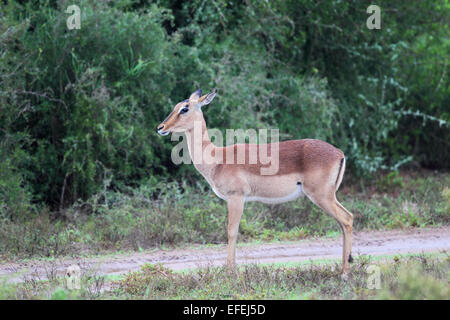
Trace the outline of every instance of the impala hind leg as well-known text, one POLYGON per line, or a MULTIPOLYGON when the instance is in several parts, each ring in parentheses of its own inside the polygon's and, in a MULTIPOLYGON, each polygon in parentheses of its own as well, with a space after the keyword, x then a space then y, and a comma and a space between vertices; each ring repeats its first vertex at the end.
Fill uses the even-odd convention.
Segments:
POLYGON ((343 275, 345 278, 350 270, 349 262, 353 261, 351 255, 352 243, 352 235, 353 219, 353 215, 338 202, 335 196, 335 191, 331 191, 324 194, 312 193, 305 193, 311 201, 321 208, 328 214, 337 220, 342 231, 343 235, 343 242, 342 265, 342 269, 343 275))
POLYGON ((244 207, 244 198, 239 196, 231 197, 227 200, 228 216, 228 244, 227 267, 230 270, 235 268, 236 262, 236 245, 239 227, 240 222, 242 215, 244 207))
POLYGON ((341 215, 344 216, 348 217, 347 223, 344 223, 343 225, 345 229, 344 233, 344 237, 346 237, 349 239, 344 239, 344 244, 346 247, 346 252, 348 252, 348 257, 347 259, 349 263, 353 262, 353 259, 351 254, 352 250, 352 236, 353 218, 353 214, 347 210, 344 206, 335 199, 335 202, 339 211, 341 211, 341 215))

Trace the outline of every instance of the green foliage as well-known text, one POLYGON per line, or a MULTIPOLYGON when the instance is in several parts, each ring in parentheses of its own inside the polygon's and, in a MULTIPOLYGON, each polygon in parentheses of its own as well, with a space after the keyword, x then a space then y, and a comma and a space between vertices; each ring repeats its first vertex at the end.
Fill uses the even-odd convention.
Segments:
POLYGON ((110 296, 128 299, 290 299, 397 299, 405 300, 412 299, 448 299, 450 295, 447 280, 447 273, 449 269, 449 262, 438 258, 423 256, 402 257, 379 263, 372 261, 370 257, 363 256, 357 258, 352 266, 352 274, 346 283, 342 282, 339 264, 314 264, 294 266, 261 265, 247 264, 239 267, 231 278, 225 267, 207 267, 181 273, 175 273, 159 265, 146 265, 140 271, 128 274, 125 278, 114 283, 110 296), (371 265, 378 265, 381 270, 381 290, 368 289, 368 273, 367 268, 371 265), (399 270, 400 263, 408 267, 399 270))
POLYGON ((52 300, 67 300, 67 292, 63 289, 58 289, 52 294, 51 299, 52 300))
POLYGON ((82 267, 80 277, 80 289, 71 289, 67 288, 67 278, 59 274, 58 269, 67 269, 66 265, 60 261, 53 260, 41 261, 42 266, 45 271, 45 276, 35 272, 21 277, 21 281, 17 282, 5 276, 0 282, 0 299, 5 300, 9 300, 13 299, 20 300, 33 300, 42 299, 53 300, 98 299, 101 295, 101 291, 104 291, 105 277, 97 274, 96 268, 87 263, 81 262, 82 267))
POLYGON ((43 210, 38 216, 33 215, 24 219, 15 219, 13 223, 8 219, 2 219, 0 226, 0 236, 1 240, 0 247, 0 251, 12 255, 40 256, 49 257, 57 255, 66 255, 71 253, 78 249, 75 244, 81 240, 81 231, 73 226, 67 224, 63 221, 55 221, 54 217, 47 211, 43 210))
MULTIPOLYGON (((15 219, 3 218, 0 222, 0 254, 6 258, 39 256, 44 257, 62 256, 83 253, 96 253, 108 250, 133 250, 138 251, 149 248, 181 245, 189 243, 204 244, 227 243, 226 219, 227 219, 226 205, 209 190, 200 186, 193 187, 187 184, 181 186, 176 183, 161 182, 155 183, 148 182, 129 194, 109 191, 98 193, 86 201, 79 201, 71 207, 64 211, 64 219, 56 218, 55 214, 43 209, 25 219, 15 219)), ((446 174, 436 174, 420 175, 413 174, 401 176, 406 186, 399 188, 391 188, 388 193, 373 192, 378 182, 366 186, 366 192, 345 185, 346 190, 339 192, 338 197, 343 199, 342 204, 354 214, 354 231, 449 225, 450 221, 448 193, 442 185, 450 185, 450 176, 446 174)), ((341 231, 336 221, 306 198, 278 205, 265 205, 260 203, 250 202, 246 206, 240 226, 239 242, 252 241, 277 241, 298 240, 310 236, 340 236, 341 231)), ((381 181, 387 180, 386 175, 381 181)))
POLYGON ((409 261, 404 265, 399 267, 399 261, 397 261, 397 266, 392 271, 385 267, 382 272, 384 276, 383 290, 378 293, 377 298, 380 299, 405 300, 448 300, 450 296, 450 288, 448 284, 449 258, 447 257, 443 262, 439 262, 425 256, 423 256, 415 261, 409 261), (432 269, 434 274, 429 274, 432 269))
POLYGON ((124 279, 116 283, 119 289, 123 291, 125 294, 133 296, 134 295, 148 297, 150 293, 154 294, 155 291, 165 291, 170 286, 172 281, 173 281, 174 275, 173 271, 164 267, 160 264, 155 265, 149 264, 144 264, 141 268, 141 270, 133 273, 129 273, 124 279))
POLYGON ((445 187, 442 191, 443 203, 443 208, 449 215, 450 213, 450 189, 449 187, 445 187))
MULTIPOLYGON (((2 2, 0 14, 0 214, 4 217, 23 216, 33 211, 36 203, 61 210, 80 200, 84 201, 103 191, 124 192, 140 187, 149 179, 188 181, 192 186, 199 177, 190 166, 175 166, 170 159, 171 142, 156 135, 155 128, 167 115, 175 103, 185 98, 197 87, 220 89, 218 97, 204 112, 210 128, 279 128, 282 139, 319 138, 334 144, 346 153, 349 171, 360 177, 373 177, 378 169, 394 170, 412 161, 433 168, 448 168, 450 153, 448 63, 449 29, 445 19, 450 9, 447 0, 423 1, 414 5, 400 0, 381 2, 382 30, 368 30, 365 26, 369 1, 332 1, 318 2, 313 0, 241 1, 140 1, 96 2, 81 0, 75 3, 81 8, 81 30, 67 30, 65 9, 71 2, 2 2)), ((187 207, 188 215, 209 215, 187 207)))
POLYGON ((34 189, 34 195, 51 205, 70 203, 80 198, 86 198, 101 189, 106 180, 111 181, 108 187, 117 188, 135 183, 143 176, 158 169, 164 171, 154 151, 162 147, 162 142, 155 139, 154 127, 148 125, 148 119, 163 118, 162 106, 168 104, 168 96, 163 92, 170 92, 174 79, 166 74, 170 69, 166 62, 174 54, 161 23, 169 18, 164 10, 152 5, 146 14, 125 13, 101 3, 98 8, 87 1, 80 3, 83 8, 83 28, 69 33, 65 26, 65 16, 58 10, 44 6, 35 11, 31 5, 22 8, 17 4, 7 6, 3 18, 4 36, 2 44, 2 74, 10 74, 2 78, 2 107, 10 117, 1 120, 7 131, 2 141, 6 148, 12 148, 14 141, 23 136, 32 142, 23 146, 25 158, 20 169, 30 171, 28 181, 34 189))
POLYGON ((421 300, 425 299, 436 300, 447 300, 450 296, 450 292, 448 284, 438 279, 428 276, 422 276, 422 270, 418 268, 413 270, 407 269, 403 269, 399 276, 399 280, 398 287, 389 294, 380 294, 380 298, 384 299, 403 300, 421 300))
POLYGON ((0 162, 0 217, 4 219, 10 217, 15 214, 22 216, 22 217, 27 216, 32 209, 31 200, 32 197, 30 192, 23 185, 23 177, 18 171, 16 166, 12 163, 12 159, 8 158, 0 162))
POLYGON ((399 171, 392 171, 386 175, 382 175, 378 181, 377 184, 378 190, 386 192, 392 191, 396 189, 400 189, 405 187, 405 184, 402 177, 400 176, 399 171))
MULTIPOLYGON (((239 266, 231 278, 225 267, 205 267, 175 272, 160 265, 144 264, 139 271, 129 273, 119 279, 105 282, 105 276, 100 276, 88 265, 81 271, 81 290, 64 290, 64 277, 51 276, 48 281, 40 279, 38 275, 29 274, 22 283, 9 283, 4 280, 0 282, 0 299, 159 299, 203 299, 207 300, 228 299, 380 299, 399 299, 403 300, 418 299, 449 299, 448 273, 450 264, 448 258, 442 255, 432 256, 423 254, 406 257, 384 257, 380 262, 368 256, 357 256, 352 266, 351 277, 344 283, 341 278, 340 264, 332 261, 312 262, 291 265, 279 264, 264 265, 248 264, 239 266), (380 266, 381 284, 380 290, 368 288, 369 275, 368 266, 380 266)), ((45 266, 55 271, 58 265, 53 262, 45 266)))

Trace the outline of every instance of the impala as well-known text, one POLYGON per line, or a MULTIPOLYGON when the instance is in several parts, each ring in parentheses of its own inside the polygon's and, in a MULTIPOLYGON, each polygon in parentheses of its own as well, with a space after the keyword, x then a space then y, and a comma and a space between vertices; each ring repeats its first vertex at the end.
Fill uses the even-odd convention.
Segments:
POLYGON ((227 202, 228 216, 228 245, 227 266, 233 270, 236 262, 236 244, 239 226, 245 202, 250 201, 259 201, 265 203, 280 203, 290 201, 304 195, 328 214, 337 220, 343 234, 342 270, 344 279, 350 270, 349 263, 353 261, 351 254, 353 215, 336 200, 336 193, 342 181, 345 168, 345 158, 342 151, 323 141, 312 139, 295 140, 266 144, 238 144, 222 147, 214 145, 210 140, 201 108, 211 102, 216 94, 216 90, 203 96, 201 90, 196 90, 188 99, 178 103, 170 114, 157 128, 157 132, 161 135, 166 135, 173 132, 185 132, 189 153, 195 167, 209 183, 216 195, 227 202), (255 163, 250 163, 248 155, 252 152, 256 152, 265 147, 270 155, 278 151, 278 169, 276 173, 271 175, 263 174, 262 170, 265 165, 259 160, 255 163), (222 158, 227 154, 237 155, 240 149, 245 151, 245 163, 230 163, 222 158), (214 157, 216 161, 201 161, 209 157, 214 157))

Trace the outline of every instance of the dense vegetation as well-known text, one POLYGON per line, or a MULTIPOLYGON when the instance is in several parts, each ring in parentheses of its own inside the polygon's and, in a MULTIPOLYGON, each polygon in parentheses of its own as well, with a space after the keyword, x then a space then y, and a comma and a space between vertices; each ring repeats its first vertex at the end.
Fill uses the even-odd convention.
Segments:
POLYGON ((245 1, 220 0, 214 1, 131 1, 4 1, 0 3, 0 216, 4 219, 19 219, 48 210, 61 213, 67 208, 87 200, 107 206, 118 193, 132 196, 144 189, 146 199, 157 199, 162 186, 168 182, 186 181, 186 188, 200 189, 199 176, 190 166, 176 166, 170 161, 171 141, 157 136, 155 128, 177 102, 186 98, 196 88, 218 88, 220 94, 204 113, 210 128, 279 128, 283 139, 320 138, 335 144, 346 153, 350 172, 355 176, 369 178, 380 169, 396 170, 402 165, 448 170, 450 162, 450 90, 448 78, 450 3, 446 0, 424 1, 380 1, 382 24, 380 30, 369 30, 366 26, 368 1, 317 1, 313 0, 245 1), (67 30, 65 9, 75 2, 81 9, 81 30, 67 30))
MULTIPOLYGON (((3 219, 0 224, 0 261, 4 261, 35 257, 87 256, 120 250, 127 251, 141 251, 149 249, 198 244, 218 244, 227 242, 227 211, 223 201, 215 196, 209 187, 200 188, 171 182, 161 190, 144 186, 134 189, 131 195, 110 191, 97 194, 87 201, 80 201, 62 212, 62 217, 55 219, 55 213, 44 211, 26 219, 3 219), (156 192, 158 199, 151 199, 156 192)), ((365 185, 365 191, 353 185, 343 187, 338 196, 342 202, 355 216, 353 231, 446 226, 450 224, 450 174, 424 172, 419 174, 400 175, 394 174, 380 175, 373 183, 365 185)), ((240 225, 239 240, 247 242, 274 241, 293 241, 316 236, 336 237, 341 234, 337 222, 308 200, 304 199, 277 205, 267 205, 254 202, 247 204, 240 225)))

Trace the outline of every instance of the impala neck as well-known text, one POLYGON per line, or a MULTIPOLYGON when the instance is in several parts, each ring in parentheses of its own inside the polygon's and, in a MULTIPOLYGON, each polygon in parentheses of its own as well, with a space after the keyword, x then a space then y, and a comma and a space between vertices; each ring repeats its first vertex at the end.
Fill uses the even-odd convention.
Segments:
POLYGON ((185 132, 187 140, 188 148, 190 156, 196 168, 199 170, 204 167, 213 165, 205 159, 208 153, 211 154, 210 152, 205 152, 206 147, 210 151, 215 149, 214 145, 211 141, 207 131, 206 124, 204 119, 202 116, 201 120, 197 120, 193 128, 185 132))

